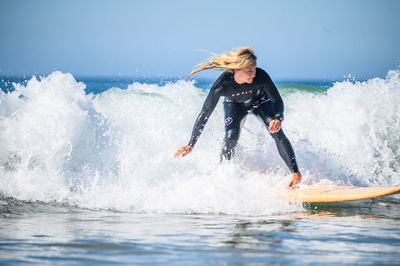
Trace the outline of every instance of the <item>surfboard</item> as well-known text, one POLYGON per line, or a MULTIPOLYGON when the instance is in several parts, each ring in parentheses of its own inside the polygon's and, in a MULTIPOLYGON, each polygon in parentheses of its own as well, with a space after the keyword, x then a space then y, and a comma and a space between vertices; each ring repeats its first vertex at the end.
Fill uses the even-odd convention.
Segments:
POLYGON ((400 187, 368 187, 346 186, 326 186, 324 187, 313 187, 309 188, 289 189, 282 193, 281 198, 292 201, 307 203, 339 202, 354 201, 362 200, 380 197, 397 193, 400 193, 400 187))

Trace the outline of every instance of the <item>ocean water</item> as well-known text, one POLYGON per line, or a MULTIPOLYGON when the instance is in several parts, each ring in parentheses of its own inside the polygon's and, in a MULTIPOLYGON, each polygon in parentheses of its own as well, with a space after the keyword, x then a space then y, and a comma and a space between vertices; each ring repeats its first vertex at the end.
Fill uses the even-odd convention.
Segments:
MULTIPOLYGON (((237 157, 231 162, 219 163, 219 154, 224 133, 221 101, 210 118, 193 152, 185 158, 175 159, 173 155, 179 147, 188 142, 194 122, 200 110, 212 80, 186 81, 170 79, 87 79, 56 71, 47 76, 27 78, 3 78, 0 83, 2 91, 0 95, 0 264, 13 265, 38 264, 42 265, 125 264, 194 265, 325 264, 399 264, 400 249, 400 196, 396 195, 370 200, 336 204, 306 204, 289 202, 275 197, 273 192, 284 189, 290 181, 290 174, 280 158, 272 139, 260 123, 250 115, 246 121, 237 149, 237 157)), ((392 70, 383 78, 375 78, 364 81, 346 80, 329 83, 295 83, 277 84, 285 103, 285 119, 283 127, 293 146, 303 175, 304 185, 319 185, 400 186, 400 71, 392 70)))

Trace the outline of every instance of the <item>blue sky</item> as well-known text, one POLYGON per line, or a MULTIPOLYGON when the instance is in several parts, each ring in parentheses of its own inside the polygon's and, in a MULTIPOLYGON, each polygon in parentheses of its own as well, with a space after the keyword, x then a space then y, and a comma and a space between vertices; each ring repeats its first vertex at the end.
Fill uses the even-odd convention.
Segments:
MULTIPOLYGON (((389 70, 398 69, 400 62, 400 0, 351 0, 245 1, 221 1, 213 0, 191 1, 148 1, 62 0, 57 1, 45 0, 0 0, 0 75, 48 74, 55 70, 71 73, 75 76, 144 76, 185 77, 195 65, 204 61, 210 56, 201 50, 223 53, 235 47, 248 45, 255 49, 259 66, 268 71, 273 79, 299 80, 316 79, 342 79, 349 74, 358 79, 384 77, 389 70)), ((220 72, 211 70, 194 77, 216 77, 220 72)))

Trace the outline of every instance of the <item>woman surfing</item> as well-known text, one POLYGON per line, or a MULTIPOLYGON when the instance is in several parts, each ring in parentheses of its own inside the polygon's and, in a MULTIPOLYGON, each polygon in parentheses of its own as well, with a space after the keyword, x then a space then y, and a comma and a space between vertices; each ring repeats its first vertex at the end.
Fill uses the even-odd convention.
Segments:
POLYGON ((207 97, 200 113, 195 123, 190 140, 188 145, 182 147, 175 153, 175 157, 185 156, 191 152, 201 134, 208 119, 218 102, 220 97, 224 97, 223 105, 225 116, 225 134, 223 146, 221 153, 221 159, 231 160, 235 154, 234 149, 238 141, 240 135, 240 131, 246 117, 250 112, 257 116, 265 125, 276 144, 279 153, 292 174, 292 180, 288 187, 295 188, 297 184, 301 182, 301 177, 292 146, 282 130, 282 126, 284 106, 282 99, 276 87, 267 73, 262 69, 257 67, 256 58, 253 50, 248 47, 242 47, 222 55, 212 54, 213 58, 208 62, 200 64, 197 69, 194 69, 185 79, 198 72, 209 69, 220 69, 225 70, 215 82, 212 87, 207 97))

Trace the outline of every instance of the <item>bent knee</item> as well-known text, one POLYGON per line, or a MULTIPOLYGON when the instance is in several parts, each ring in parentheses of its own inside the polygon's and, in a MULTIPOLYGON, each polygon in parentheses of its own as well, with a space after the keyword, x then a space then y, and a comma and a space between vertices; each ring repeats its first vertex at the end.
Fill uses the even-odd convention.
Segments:
POLYGON ((231 129, 227 131, 225 135, 225 139, 227 140, 234 141, 236 140, 237 141, 239 137, 239 130, 237 129, 231 129))
POLYGON ((285 134, 284 134, 282 129, 281 128, 278 132, 274 133, 270 133, 270 134, 275 141, 282 141, 286 139, 286 138, 285 134))

